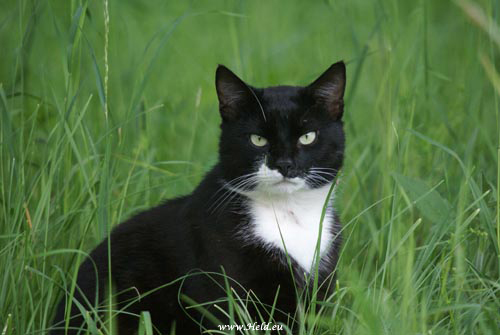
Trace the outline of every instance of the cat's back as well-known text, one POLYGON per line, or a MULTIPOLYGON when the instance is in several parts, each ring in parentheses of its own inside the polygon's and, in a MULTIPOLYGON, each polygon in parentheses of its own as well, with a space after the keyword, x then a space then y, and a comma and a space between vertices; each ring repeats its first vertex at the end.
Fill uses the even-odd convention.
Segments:
POLYGON ((181 273, 197 266, 196 251, 205 241, 214 225, 218 218, 210 210, 210 202, 217 190, 218 169, 216 165, 205 177, 200 184, 191 194, 168 200, 153 208, 139 213, 116 227, 111 234, 111 242, 113 250, 112 255, 115 261, 119 259, 127 263, 134 261, 139 266, 143 263, 164 268, 168 265, 170 272, 181 273))
MULTIPOLYGON (((158 206, 137 214, 128 220, 118 225, 112 232, 110 236, 111 253, 113 270, 116 276, 140 278, 146 273, 155 273, 164 280, 168 278, 172 278, 193 266, 195 261, 189 257, 192 243, 191 223, 187 217, 187 211, 186 207, 189 201, 189 196, 184 196, 167 201, 158 206)), ((108 244, 106 239, 102 244, 108 244)), ((103 248, 106 252, 108 248, 103 248)))

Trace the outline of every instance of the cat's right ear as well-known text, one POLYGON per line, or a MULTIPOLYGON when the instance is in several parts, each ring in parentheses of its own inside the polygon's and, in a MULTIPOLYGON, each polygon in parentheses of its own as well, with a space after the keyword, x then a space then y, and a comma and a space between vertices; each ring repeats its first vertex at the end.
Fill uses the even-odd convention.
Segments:
POLYGON ((216 72, 216 87, 219 103, 219 108, 222 119, 226 121, 233 120, 237 118, 238 111, 240 110, 243 102, 251 93, 251 88, 230 70, 223 65, 218 65, 216 72))
POLYGON ((334 119, 338 120, 342 118, 344 103, 343 99, 346 83, 346 69, 343 61, 339 61, 328 68, 323 74, 307 87, 307 90, 311 93, 315 100, 325 108, 334 119))

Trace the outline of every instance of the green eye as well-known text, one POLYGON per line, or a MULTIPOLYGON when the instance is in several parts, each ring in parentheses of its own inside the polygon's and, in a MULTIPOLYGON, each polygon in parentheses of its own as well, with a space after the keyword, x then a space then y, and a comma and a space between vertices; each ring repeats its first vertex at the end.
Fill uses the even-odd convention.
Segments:
POLYGON ((308 145, 312 144, 315 140, 317 136, 317 134, 314 130, 303 135, 299 138, 299 143, 302 145, 308 145))
POLYGON ((258 135, 252 134, 250 137, 252 144, 258 147, 262 147, 266 145, 267 145, 268 142, 266 138, 263 137, 258 135))

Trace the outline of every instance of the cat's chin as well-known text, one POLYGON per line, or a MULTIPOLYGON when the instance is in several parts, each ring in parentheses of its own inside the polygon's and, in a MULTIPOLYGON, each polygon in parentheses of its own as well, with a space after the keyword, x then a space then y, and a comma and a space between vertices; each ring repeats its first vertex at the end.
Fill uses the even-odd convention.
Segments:
POLYGON ((260 183, 256 191, 259 192, 278 195, 281 194, 291 194, 308 188, 305 182, 302 178, 284 178, 282 177, 277 180, 273 181, 266 180, 260 183))
POLYGON ((257 172, 257 186, 254 191, 257 193, 263 193, 275 195, 284 194, 291 194, 308 188, 308 186, 303 178, 298 177, 290 178, 286 178, 279 172, 277 170, 271 169, 263 163, 257 172))

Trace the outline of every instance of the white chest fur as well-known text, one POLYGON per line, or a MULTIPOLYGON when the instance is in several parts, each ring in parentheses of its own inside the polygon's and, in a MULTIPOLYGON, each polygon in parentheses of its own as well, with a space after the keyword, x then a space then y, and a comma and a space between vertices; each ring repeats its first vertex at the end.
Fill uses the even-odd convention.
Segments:
MULTIPOLYGON (((330 184, 317 189, 309 190, 303 190, 282 196, 268 195, 262 193, 252 196, 249 208, 252 219, 252 228, 254 236, 259 239, 267 247, 280 249, 285 252, 301 266, 305 271, 309 272, 314 264, 323 208, 331 186, 330 184)), ((320 250, 320 257, 324 256, 332 240, 331 231, 333 209, 330 206, 322 223, 320 250)))

